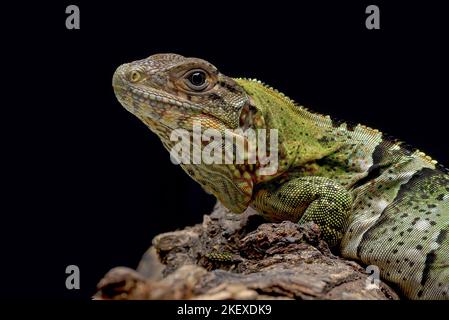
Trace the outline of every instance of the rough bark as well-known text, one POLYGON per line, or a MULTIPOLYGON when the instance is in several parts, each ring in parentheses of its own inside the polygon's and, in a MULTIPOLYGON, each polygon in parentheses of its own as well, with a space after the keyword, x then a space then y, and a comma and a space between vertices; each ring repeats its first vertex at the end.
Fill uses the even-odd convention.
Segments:
POLYGON ((251 209, 240 215, 231 213, 218 203, 211 215, 205 215, 202 223, 182 230, 160 234, 153 239, 153 246, 145 253, 136 271, 122 266, 110 270, 98 284, 97 299, 398 299, 398 295, 384 283, 380 282, 377 286, 372 286, 365 269, 354 262, 345 260, 333 254, 320 236, 319 227, 313 223, 302 225, 286 221, 279 223, 266 223, 251 209), (213 252, 227 252, 231 254, 231 261, 221 262, 207 258, 207 254, 213 252))

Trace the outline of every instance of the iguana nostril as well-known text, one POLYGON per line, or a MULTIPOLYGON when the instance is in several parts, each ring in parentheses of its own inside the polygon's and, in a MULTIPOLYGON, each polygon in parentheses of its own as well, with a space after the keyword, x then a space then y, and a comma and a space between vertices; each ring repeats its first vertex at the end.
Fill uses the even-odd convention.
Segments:
POLYGON ((139 81, 141 79, 141 75, 140 72, 136 71, 137 70, 132 70, 129 74, 129 80, 134 83, 139 81))

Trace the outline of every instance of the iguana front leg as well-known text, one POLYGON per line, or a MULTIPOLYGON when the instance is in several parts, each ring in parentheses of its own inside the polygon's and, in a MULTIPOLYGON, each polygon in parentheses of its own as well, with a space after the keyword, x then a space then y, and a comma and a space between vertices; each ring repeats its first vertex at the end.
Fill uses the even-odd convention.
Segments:
POLYGON ((296 178, 277 184, 267 184, 257 190, 254 198, 253 205, 265 218, 271 221, 277 221, 288 220, 303 223, 310 221, 317 223, 320 227, 324 238, 330 246, 334 246, 338 244, 343 234, 346 219, 350 211, 352 200, 351 194, 338 183, 330 179, 322 177, 317 177, 308 176, 304 177, 296 178))

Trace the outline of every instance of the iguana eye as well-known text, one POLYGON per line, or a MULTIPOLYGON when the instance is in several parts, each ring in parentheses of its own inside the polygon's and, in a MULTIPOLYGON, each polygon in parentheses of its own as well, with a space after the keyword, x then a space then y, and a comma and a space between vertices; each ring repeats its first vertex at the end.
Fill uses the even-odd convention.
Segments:
POLYGON ((205 72, 201 70, 194 70, 188 74, 186 81, 188 86, 192 89, 198 91, 205 89, 207 86, 207 76, 205 72))

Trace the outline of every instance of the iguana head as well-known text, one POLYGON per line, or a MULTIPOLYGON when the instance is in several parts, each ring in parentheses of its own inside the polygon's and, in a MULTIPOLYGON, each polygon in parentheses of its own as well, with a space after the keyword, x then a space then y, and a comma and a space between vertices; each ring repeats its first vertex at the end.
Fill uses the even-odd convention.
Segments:
POLYGON ((249 100, 243 89, 232 79, 222 74, 211 64, 205 60, 194 58, 188 58, 175 54, 157 54, 144 59, 121 65, 116 71, 113 78, 113 85, 117 98, 126 109, 140 118, 149 118, 161 125, 173 129, 182 128, 191 129, 191 120, 207 116, 218 126, 234 129, 238 127, 241 110, 249 100))
MULTIPOLYGON (((136 116, 160 137, 165 147, 170 150, 174 145, 176 141, 171 141, 170 137, 174 129, 182 129, 191 133, 194 123, 200 123, 203 129, 216 129, 222 132, 226 129, 235 129, 242 125, 241 120, 242 111, 249 102, 249 98, 241 86, 231 78, 222 74, 209 62, 195 58, 188 58, 175 54, 157 54, 144 59, 121 65, 116 71, 113 77, 113 85, 116 96, 122 105, 129 111, 136 116)), ((212 193, 231 210, 235 212, 242 212, 248 205, 251 198, 253 186, 252 175, 246 166, 235 166, 231 164, 181 164, 185 171, 208 191, 212 193)))

